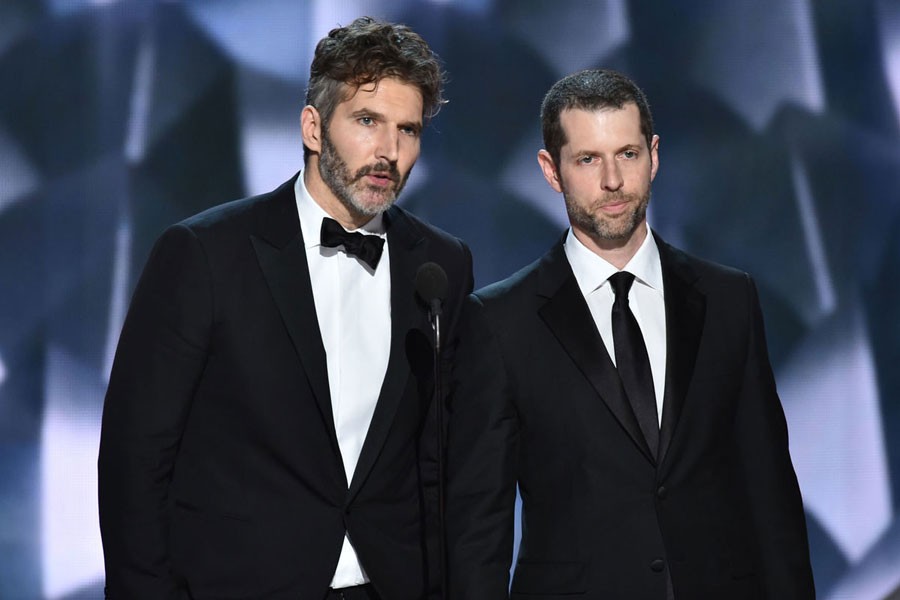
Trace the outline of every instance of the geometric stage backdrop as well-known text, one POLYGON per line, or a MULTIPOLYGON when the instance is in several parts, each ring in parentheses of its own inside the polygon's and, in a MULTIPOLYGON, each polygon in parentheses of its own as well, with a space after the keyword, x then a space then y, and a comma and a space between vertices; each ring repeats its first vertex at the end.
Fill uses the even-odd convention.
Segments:
POLYGON ((760 286, 772 358, 790 429, 792 453, 807 512, 817 588, 821 599, 900 600, 900 88, 900 4, 887 0, 547 0, 181 0, 3 0, 0 4, 0 597, 14 599, 101 598, 103 573, 96 509, 96 461, 100 414, 111 358, 134 283, 155 239, 165 226, 217 203, 274 188, 302 165, 299 119, 313 44, 331 28, 364 14, 406 22, 433 44, 449 73, 448 104, 426 129, 421 157, 401 201, 407 208, 466 240, 473 250, 478 287, 506 276, 545 252, 566 227, 563 202, 543 181, 534 156, 541 146, 538 113, 543 94, 561 75, 601 65, 627 72, 643 86, 651 102, 662 144, 649 219, 666 240, 695 253, 751 272, 760 286))

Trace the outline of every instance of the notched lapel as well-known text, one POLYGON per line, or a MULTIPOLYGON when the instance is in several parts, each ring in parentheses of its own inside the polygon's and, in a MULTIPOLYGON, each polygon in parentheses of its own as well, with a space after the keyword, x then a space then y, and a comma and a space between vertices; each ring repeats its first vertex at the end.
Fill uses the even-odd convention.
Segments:
MULTIPOLYGON (((389 361, 377 404, 350 485, 348 501, 352 501, 370 472, 386 440, 404 394, 411 372, 406 353, 407 332, 422 325, 426 313, 416 302, 414 280, 418 268, 426 259, 426 245, 421 234, 415 230, 399 209, 391 208, 385 216, 387 225, 391 275, 391 339, 389 361)), ((421 399, 424 403, 430 399, 421 399)))
POLYGON ((541 295, 547 296, 548 300, 538 311, 541 317, 621 425, 650 462, 656 462, 652 455, 623 389, 617 372, 597 330, 587 305, 565 256, 561 242, 554 249, 541 267, 541 295))
POLYGON ((262 271, 289 335, 298 354, 333 444, 334 450, 339 453, 328 384, 326 357, 318 322, 302 236, 298 231, 295 237, 281 249, 258 237, 250 236, 262 271))
POLYGON ((667 350, 667 360, 663 415, 660 437, 660 463, 662 463, 671 444, 684 409, 688 387, 692 379, 699 345, 703 333, 706 305, 705 297, 695 286, 697 275, 687 262, 684 255, 657 237, 663 272, 665 291, 667 350))

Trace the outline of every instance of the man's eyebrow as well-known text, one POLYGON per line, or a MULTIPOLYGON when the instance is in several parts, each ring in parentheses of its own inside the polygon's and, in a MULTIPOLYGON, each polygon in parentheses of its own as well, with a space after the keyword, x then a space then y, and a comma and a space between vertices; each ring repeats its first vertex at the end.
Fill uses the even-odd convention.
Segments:
MULTIPOLYGON (((351 118, 370 117, 380 121, 387 121, 386 117, 383 113, 364 107, 351 113, 351 118)), ((414 120, 412 121, 403 121, 397 124, 402 127, 409 127, 419 133, 423 128, 423 124, 421 120, 414 120)))
MULTIPOLYGON (((582 148, 577 150, 573 147, 570 151, 572 156, 595 155, 603 154, 596 149, 582 148)), ((621 152, 629 150, 642 151, 644 147, 639 143, 627 143, 618 148, 615 152, 617 154, 621 152)))
POLYGON ((400 125, 404 127, 409 127, 413 129, 418 132, 422 130, 423 125, 421 121, 418 120, 414 121, 401 122, 400 125))
POLYGON ((573 156, 582 156, 589 155, 593 156, 603 154, 596 149, 592 149, 587 147, 576 149, 572 147, 569 153, 573 156))
POLYGON ((351 117, 357 117, 368 116, 373 117, 380 120, 384 120, 384 115, 376 111, 371 110, 367 108, 361 108, 351 113, 351 117))

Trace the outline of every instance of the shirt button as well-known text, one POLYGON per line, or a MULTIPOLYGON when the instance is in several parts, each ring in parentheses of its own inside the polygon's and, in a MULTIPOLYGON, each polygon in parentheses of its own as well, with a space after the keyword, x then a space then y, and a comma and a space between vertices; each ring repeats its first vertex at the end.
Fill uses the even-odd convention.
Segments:
POLYGON ((661 559, 654 559, 650 564, 651 570, 658 573, 663 571, 665 567, 665 562, 661 559))
POLYGON ((668 492, 667 488, 664 486, 660 486, 657 491, 657 497, 661 500, 662 500, 666 499, 668 492))

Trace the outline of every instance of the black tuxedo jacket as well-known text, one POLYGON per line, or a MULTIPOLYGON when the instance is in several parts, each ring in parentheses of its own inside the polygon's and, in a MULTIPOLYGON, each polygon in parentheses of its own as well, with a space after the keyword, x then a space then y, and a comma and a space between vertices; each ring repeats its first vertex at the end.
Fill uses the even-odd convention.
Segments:
POLYGON ((272 193, 219 206, 168 229, 157 242, 136 289, 119 344, 104 407, 99 462, 100 521, 106 564, 108 597, 119 599, 322 599, 329 588, 346 530, 374 587, 386 600, 423 598, 437 580, 432 505, 436 480, 432 400, 433 368, 427 312, 414 295, 416 268, 430 260, 444 267, 451 286, 445 306, 445 339, 452 340, 455 317, 472 286, 471 257, 467 246, 393 206, 385 215, 391 268, 391 345, 389 363, 379 398, 352 481, 346 480, 334 427, 323 344, 319 330, 291 180, 272 193))
POLYGON ((659 457, 651 456, 565 255, 562 241, 540 260, 510 278, 471 295, 464 306, 450 402, 448 529, 452 599, 465 600, 512 598, 584 598, 610 600, 664 600, 669 576, 677 599, 807 599, 814 594, 801 498, 788 451, 787 429, 766 350, 762 318, 754 285, 748 275, 693 258, 657 239, 663 271, 667 335, 667 363, 659 457), (522 538, 512 586, 508 593, 516 484, 522 497, 522 538))

